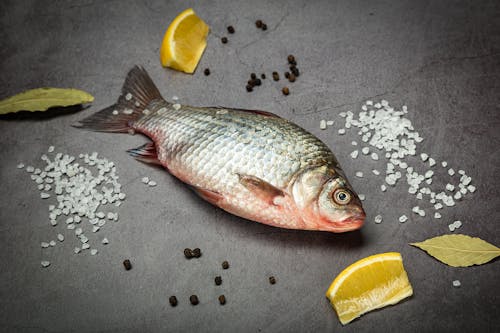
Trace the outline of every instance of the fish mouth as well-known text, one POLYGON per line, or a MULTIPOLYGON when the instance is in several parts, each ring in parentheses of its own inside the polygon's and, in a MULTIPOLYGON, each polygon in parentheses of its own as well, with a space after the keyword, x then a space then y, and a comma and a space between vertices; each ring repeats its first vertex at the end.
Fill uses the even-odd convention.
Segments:
POLYGON ((356 230, 362 227, 364 223, 366 216, 365 214, 356 214, 336 223, 332 224, 330 230, 334 232, 339 233, 347 232, 356 230))

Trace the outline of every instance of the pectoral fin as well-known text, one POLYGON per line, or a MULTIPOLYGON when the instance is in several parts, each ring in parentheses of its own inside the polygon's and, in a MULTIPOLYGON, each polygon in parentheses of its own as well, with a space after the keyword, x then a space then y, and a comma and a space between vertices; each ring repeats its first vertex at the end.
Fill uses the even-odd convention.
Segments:
POLYGON ((283 191, 269 183, 259 178, 254 176, 244 175, 238 174, 239 178, 239 182, 255 195, 265 201, 272 205, 276 205, 279 201, 279 197, 283 197, 284 195, 283 191))

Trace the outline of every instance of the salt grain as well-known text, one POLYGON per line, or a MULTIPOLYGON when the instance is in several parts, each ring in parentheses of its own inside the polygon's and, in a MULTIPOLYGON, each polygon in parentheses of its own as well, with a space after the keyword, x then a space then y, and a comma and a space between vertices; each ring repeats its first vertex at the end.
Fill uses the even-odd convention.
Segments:
POLYGON ((179 103, 175 103, 174 105, 173 103, 173 107, 175 110, 179 110, 181 107, 181 105, 179 103))
POLYGON ((359 171, 358 170, 355 174, 357 177, 362 178, 363 176, 363 172, 359 171))
POLYGON ((342 128, 338 130, 338 134, 342 135, 345 134, 346 130, 345 132, 345 129, 342 128))
POLYGON ((358 194, 359 199, 362 201, 364 201, 366 197, 365 196, 364 194, 358 194))
POLYGON ((376 223, 378 224, 382 222, 382 217, 381 215, 377 215, 377 217, 376 215, 374 219, 375 223, 376 223))
POLYGON ((364 155, 367 155, 368 154, 370 149, 368 148, 370 147, 363 147, 361 150, 364 155))
POLYGON ((109 244, 109 240, 107 238, 103 238, 102 240, 102 244, 106 245, 109 244))
POLYGON ((405 215, 403 215, 399 217, 399 222, 402 223, 406 222, 408 219, 409 218, 405 215))
POLYGON ((59 233, 57 236, 57 237, 60 242, 64 241, 64 236, 63 235, 59 233))
POLYGON ((44 268, 49 266, 50 264, 50 262, 48 261, 41 261, 42 268, 43 266, 44 268))
POLYGON ((378 160, 379 158, 378 159, 378 154, 374 152, 371 154, 371 158, 374 160, 378 160))
POLYGON ((453 287, 457 288, 461 286, 461 282, 458 280, 454 280, 452 283, 453 287))
POLYGON ((350 153, 350 155, 352 159, 356 159, 357 158, 359 153, 358 150, 354 150, 354 151, 350 153))
POLYGON ((380 172, 378 170, 374 169, 373 168, 372 173, 375 175, 380 175, 380 172))
POLYGON ((321 120, 320 123, 320 129, 325 130, 327 127, 326 122, 325 120, 321 120))
POLYGON ((148 182, 148 184, 151 188, 152 187, 156 186, 157 184, 155 181, 151 180, 148 182))
POLYGON ((455 173, 454 169, 452 168, 451 167, 448 171, 448 174, 451 176, 453 176, 455 173))
POLYGON ((98 251, 97 249, 91 249, 90 253, 92 254, 90 255, 95 255, 99 252, 98 251))
POLYGON ((125 95, 125 99, 128 101, 132 99, 132 94, 131 93, 128 93, 125 95))
POLYGON ((434 214, 434 218, 436 219, 440 219, 442 217, 440 213, 439 212, 435 212, 434 214))

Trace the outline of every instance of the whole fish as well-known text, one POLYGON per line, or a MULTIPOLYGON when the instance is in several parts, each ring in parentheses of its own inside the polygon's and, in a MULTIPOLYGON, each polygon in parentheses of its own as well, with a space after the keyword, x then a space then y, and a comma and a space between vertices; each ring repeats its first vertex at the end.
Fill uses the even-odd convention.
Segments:
POLYGON ((137 131, 151 138, 153 142, 128 151, 134 157, 146 162, 161 164, 173 175, 192 187, 202 198, 230 213, 247 219, 282 228, 342 232, 358 229, 364 224, 365 215, 360 200, 348 182, 334 155, 326 145, 310 133, 293 123, 269 112, 218 107, 193 107, 165 101, 145 70, 136 66, 128 74, 117 103, 80 121, 79 127, 99 131, 123 133, 137 131))

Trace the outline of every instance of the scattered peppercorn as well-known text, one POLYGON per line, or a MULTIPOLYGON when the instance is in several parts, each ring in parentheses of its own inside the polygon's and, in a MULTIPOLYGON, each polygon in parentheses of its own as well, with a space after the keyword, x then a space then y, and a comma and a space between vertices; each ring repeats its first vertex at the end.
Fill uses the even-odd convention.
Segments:
POLYGON ((201 250, 199 248, 195 248, 192 252, 193 257, 197 258, 201 257, 201 250))
POLYGON ((266 79, 266 75, 263 73, 262 72, 261 77, 262 79, 266 79))
POLYGON ((229 268, 229 264, 228 261, 223 261, 222 263, 222 267, 223 269, 227 269, 229 268))
POLYGON ((222 284, 222 280, 221 276, 216 276, 215 279, 215 283, 216 285, 220 285, 222 284))
POLYGON ((270 284, 275 284, 276 282, 276 280, 274 276, 270 276, 272 277, 269 277, 269 280, 270 284))
POLYGON ((282 93, 285 95, 289 95, 289 88, 288 87, 284 87, 282 90, 282 93))
POLYGON ((263 31, 267 30, 267 26, 264 22, 262 25, 262 30, 265 30, 263 31))
POLYGON ((296 64, 296 63, 295 59, 293 55, 288 55, 287 59, 290 65, 291 64, 296 64))
POLYGON ((227 29, 230 34, 233 34, 235 31, 234 27, 232 26, 228 26, 227 29))
POLYGON ((127 259, 123 261, 123 264, 126 270, 130 270, 132 267, 131 263, 129 259, 127 259))
POLYGON ((190 301, 192 305, 196 305, 199 304, 199 300, 197 296, 195 295, 191 295, 190 297, 190 301))
POLYGON ((257 78, 257 79, 254 80, 254 85, 256 86, 260 86, 262 82, 261 80, 257 78))
POLYGON ((248 92, 252 92, 253 90, 253 86, 249 84, 246 86, 247 93, 248 92))
POLYGON ((173 307, 177 306, 178 302, 177 298, 175 297, 177 296, 170 296, 169 299, 169 301, 172 307, 173 307))
POLYGON ((275 81, 279 81, 279 74, 277 72, 273 72, 272 74, 274 82, 275 81))
POLYGON ((289 72, 285 72, 284 74, 285 78, 287 78, 288 79, 290 75, 290 73, 289 72))
POLYGON ((184 254, 187 259, 191 259, 193 256, 192 250, 188 248, 184 249, 184 254))
POLYGON ((251 73, 250 78, 251 76, 251 79, 255 80, 256 78, 256 74, 255 73, 251 73))
POLYGON ((293 74, 290 74, 288 78, 289 82, 295 82, 296 78, 297 77, 293 74))
POLYGON ((226 299, 224 295, 220 295, 218 298, 220 304, 223 305, 226 303, 226 299))
POLYGON ((222 37, 221 40, 222 43, 225 44, 229 41, 228 40, 226 37, 222 37))
POLYGON ((298 68, 295 66, 290 66, 290 69, 293 74, 297 77, 300 75, 298 68))
POLYGON ((263 24, 262 20, 257 20, 255 23, 257 28, 262 28, 263 24))
POLYGON ((207 76, 210 75, 210 71, 209 68, 207 68, 204 70, 204 74, 207 76))

